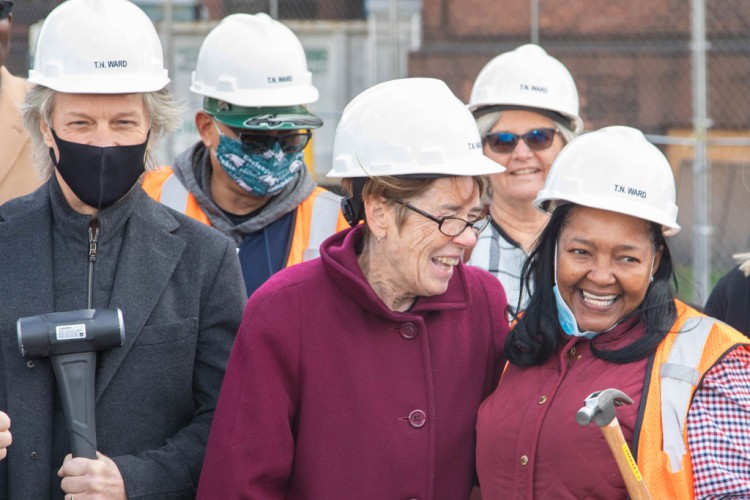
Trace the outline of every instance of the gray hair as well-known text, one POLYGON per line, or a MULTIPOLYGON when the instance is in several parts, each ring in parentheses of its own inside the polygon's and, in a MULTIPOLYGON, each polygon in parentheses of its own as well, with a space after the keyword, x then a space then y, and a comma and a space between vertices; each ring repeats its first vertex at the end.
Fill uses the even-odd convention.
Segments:
MULTIPOLYGON (((483 140, 487 133, 489 133, 500 117, 503 111, 495 111, 483 114, 476 118, 476 122, 479 130, 480 136, 483 140)), ((561 121, 556 120, 557 128, 561 135, 565 144, 567 144, 579 134, 574 133, 569 124, 566 124, 561 121)))
MULTIPOLYGON (((32 139, 32 152, 33 162, 41 179, 45 180, 51 176, 55 168, 49 153, 49 147, 45 142, 39 125, 43 121, 51 126, 56 91, 37 84, 28 91, 21 107, 24 124, 32 139)), ((166 87, 158 91, 143 93, 143 98, 146 109, 151 122, 151 130, 148 149, 146 155, 146 170, 154 170, 158 167, 153 156, 153 151, 161 138, 175 131, 180 126, 183 106, 175 100, 170 91, 166 87)))
POLYGON ((744 276, 746 277, 750 276, 750 251, 745 253, 737 253, 732 256, 739 265, 739 270, 743 272, 744 276))

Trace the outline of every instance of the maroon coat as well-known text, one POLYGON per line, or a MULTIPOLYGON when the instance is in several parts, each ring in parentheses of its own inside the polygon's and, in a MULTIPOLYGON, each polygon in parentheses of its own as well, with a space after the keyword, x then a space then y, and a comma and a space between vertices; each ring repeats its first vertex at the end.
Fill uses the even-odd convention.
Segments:
POLYGON ((468 499, 474 475, 475 415, 481 401, 492 390, 508 327, 504 317, 506 299, 499 281, 487 272, 459 264, 444 295, 420 298, 409 312, 391 312, 375 294, 358 266, 355 250, 362 237, 361 227, 335 234, 324 243, 320 259, 293 266, 276 274, 250 298, 230 361, 213 423, 199 487, 199 498, 234 499, 238 498, 373 499, 468 499))

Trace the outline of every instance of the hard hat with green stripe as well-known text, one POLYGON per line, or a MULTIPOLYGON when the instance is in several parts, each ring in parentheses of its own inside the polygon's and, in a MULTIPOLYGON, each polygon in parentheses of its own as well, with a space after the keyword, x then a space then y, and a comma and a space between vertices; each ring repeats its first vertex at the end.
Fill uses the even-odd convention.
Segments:
POLYGON ((287 27, 265 14, 234 14, 226 17, 207 35, 200 49, 190 90, 204 97, 203 109, 221 122, 233 127, 257 130, 284 130, 317 128, 323 124, 322 120, 307 109, 307 105, 318 100, 319 92, 313 84, 303 48, 297 36, 287 27))

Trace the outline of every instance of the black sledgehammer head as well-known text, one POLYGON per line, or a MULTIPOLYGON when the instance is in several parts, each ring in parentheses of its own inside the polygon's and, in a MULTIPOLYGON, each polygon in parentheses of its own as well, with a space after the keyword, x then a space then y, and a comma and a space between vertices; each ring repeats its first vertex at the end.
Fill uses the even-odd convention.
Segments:
POLYGON ((17 335, 19 347, 23 356, 44 357, 75 353, 101 351, 121 346, 124 340, 124 325, 121 309, 88 309, 51 313, 21 318, 17 322, 17 335))
POLYGON ((576 414, 576 421, 583 426, 590 424, 593 420, 600 427, 608 425, 614 419, 616 415, 615 407, 625 404, 633 404, 632 399, 620 390, 610 388, 602 391, 594 392, 585 399, 585 406, 578 410, 576 414))

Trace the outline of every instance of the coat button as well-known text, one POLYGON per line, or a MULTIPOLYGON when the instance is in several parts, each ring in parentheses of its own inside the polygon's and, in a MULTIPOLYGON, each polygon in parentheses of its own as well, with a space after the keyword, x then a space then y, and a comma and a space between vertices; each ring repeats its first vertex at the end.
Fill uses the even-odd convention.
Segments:
POLYGON ((547 396, 542 395, 538 400, 538 404, 541 405, 545 404, 547 401, 547 396))
POLYGON ((410 425, 414 428, 419 428, 423 427, 426 423, 426 415, 424 411, 417 409, 409 413, 408 420, 410 425))
POLYGON ((38 453, 34 451, 32 451, 30 455, 30 458, 33 460, 37 460, 38 458, 38 453))
POLYGON ((528 456, 524 455, 522 457, 521 455, 520 462, 522 466, 524 466, 528 464, 528 460, 529 462, 528 456))
POLYGON ((415 324, 410 322, 406 322, 400 326, 400 334, 404 339, 411 340, 418 336, 418 330, 415 324))
POLYGON ((32 360, 28 360, 26 364, 27 368, 31 369, 35 367, 35 362, 32 360))

